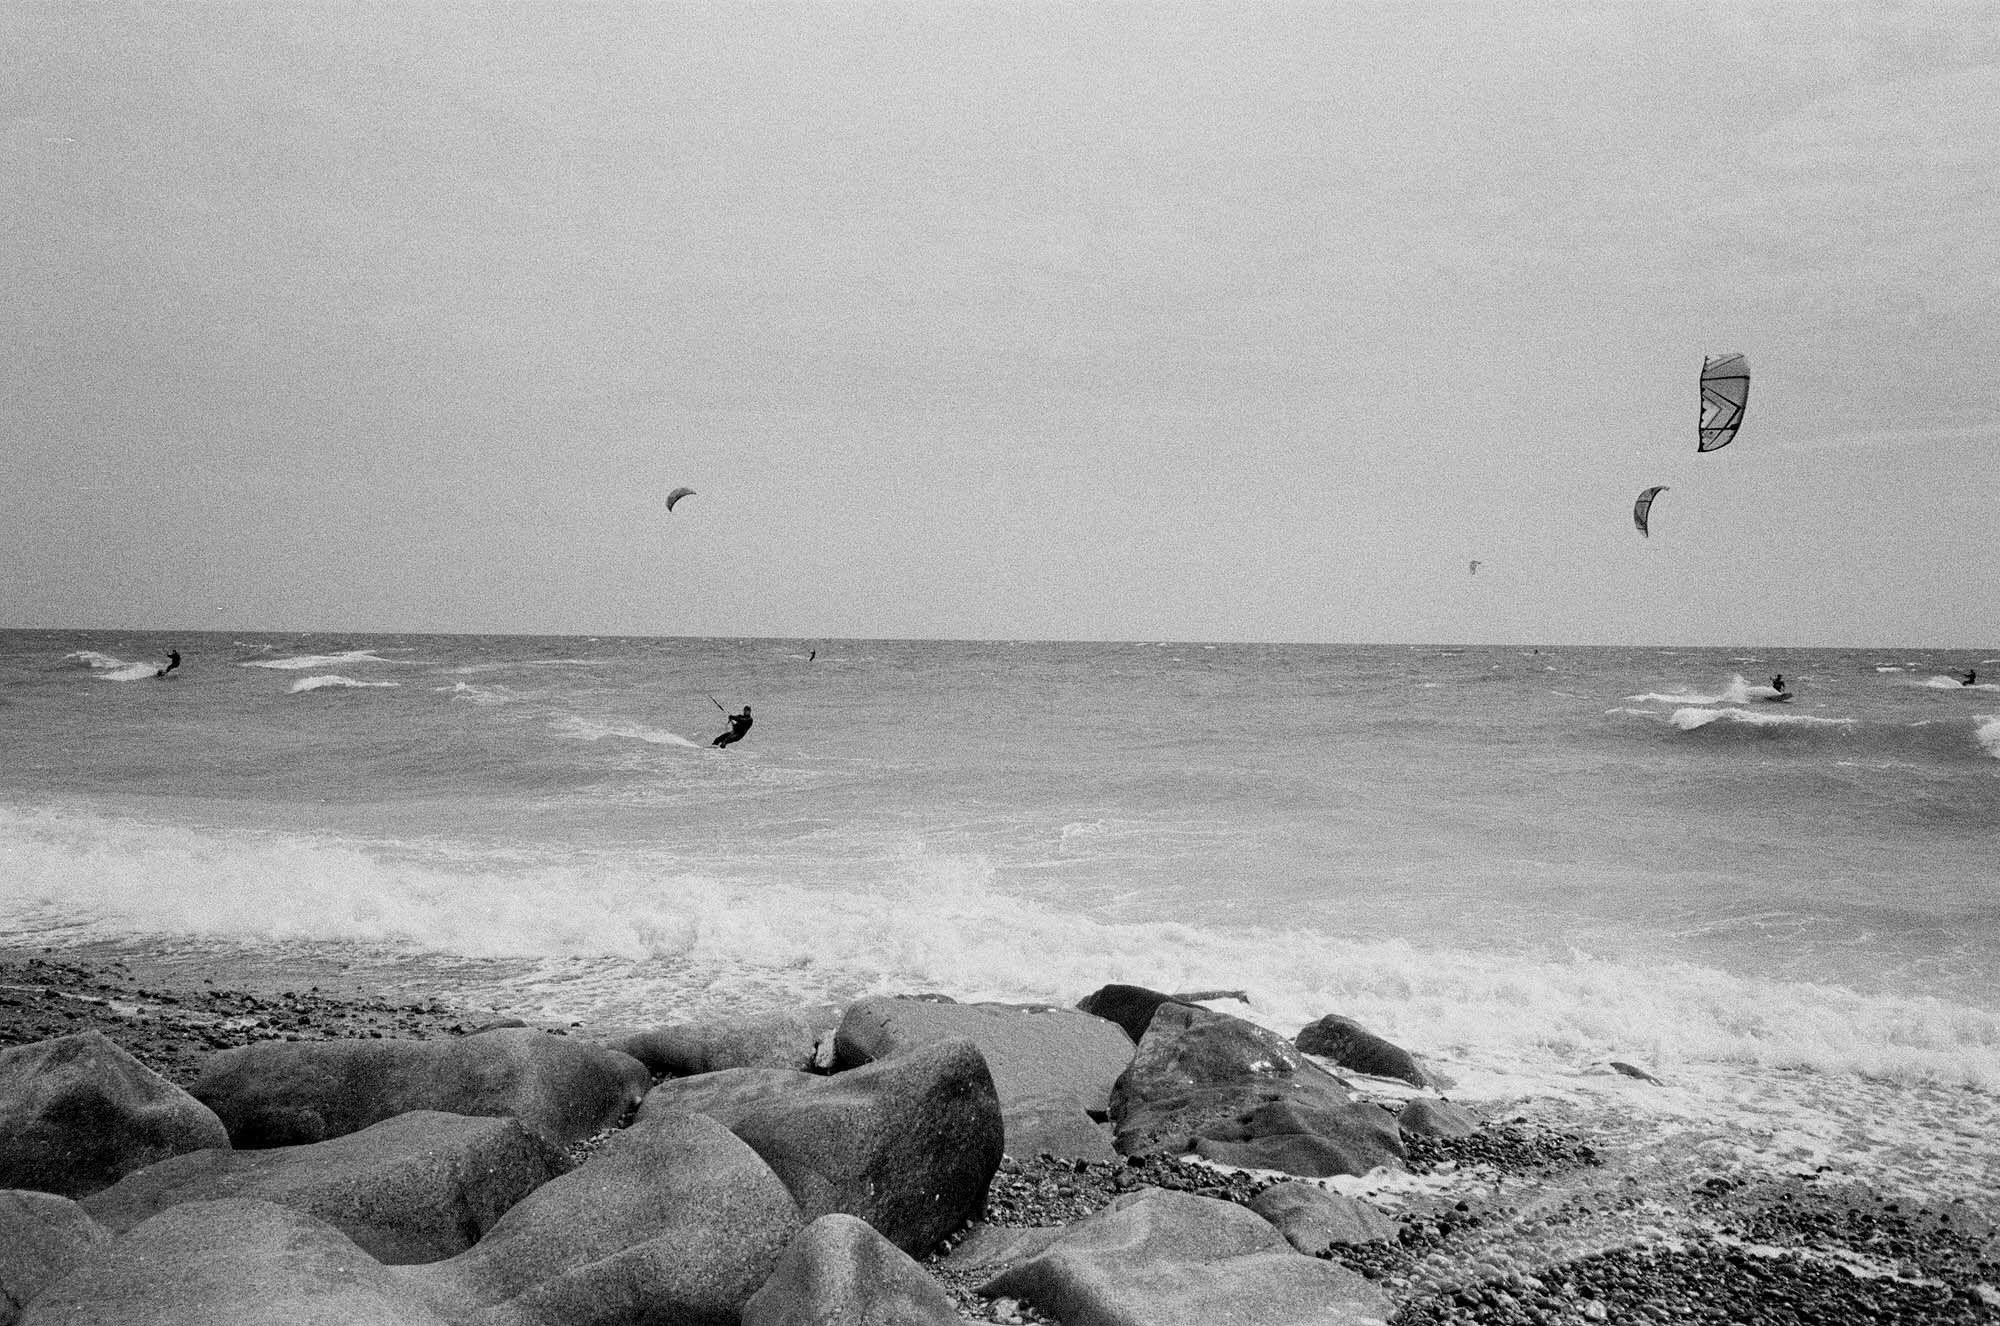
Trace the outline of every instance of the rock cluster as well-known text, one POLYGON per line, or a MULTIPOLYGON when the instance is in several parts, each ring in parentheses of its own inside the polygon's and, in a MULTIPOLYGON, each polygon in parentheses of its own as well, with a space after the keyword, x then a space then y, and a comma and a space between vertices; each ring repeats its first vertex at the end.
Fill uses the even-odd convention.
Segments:
MULTIPOLYGON (((329 1040, 278 1002, 272 1020, 148 1018, 172 1031, 171 1081, 120 1047, 114 1000, 87 993, 9 995, 33 1016, 1 1019, 0 1059, 0 1325, 271 1326, 322 1322, 353 1326, 940 1326, 959 1321, 1196 1324, 1776 1320, 1974 1321, 1990 1317, 1995 1235, 1964 1212, 1927 1217, 1805 1190, 1764 1191, 1713 1180, 1688 1195, 1712 1228, 1747 1230, 1780 1253, 1702 1236, 1669 1247, 1601 1246, 1534 1265, 1491 1258, 1478 1242, 1507 1216, 1476 1198, 1387 1213, 1327 1189, 1326 1176, 1401 1170, 1573 1176, 1592 1174, 1600 1158, 1577 1139, 1526 1123, 1482 1121, 1434 1093, 1435 1069, 1345 1020, 1326 1018, 1290 1041, 1189 996, 1116 985, 1065 1008, 885 998, 773 1017, 662 1024, 593 1041, 517 1025, 428 1024, 436 1009, 397 1014, 437 1039, 383 1034, 366 1011, 329 1040), (1895 1274, 1865 1281, 1811 1253, 1829 1242, 1888 1262, 1895 1274), (1392 1110, 1316 1060, 1398 1083, 1392 1110)), ((210 1018, 233 999, 218 990, 152 1005, 210 1018)))
MULTIPOLYGON (((1319 1190, 1269 1197, 1269 1218, 1242 1204, 1260 1189, 1178 1161, 1190 1147, 1254 1147, 1317 1130, 1350 1150, 1349 1170, 1400 1158, 1395 1121, 1270 1032, 1187 1001, 1126 987, 1122 1023, 1076 1009, 904 997, 732 1023, 660 1025, 596 1042, 504 1023, 446 1039, 279 1037, 219 1047, 192 1066, 183 1090, 92 1029, 0 1050, 0 1324, 341 1322, 405 1326, 603 1326, 647 1322, 956 1322, 962 1308, 943 1287, 984 1246, 978 1293, 1026 1312, 1082 1320, 1126 1320, 1140 1302, 1153 1321, 1211 1321, 1230 1302, 1266 1321, 1381 1321, 1386 1302, 1353 1270, 1300 1252, 1367 1223, 1319 1190), (1023 1232, 1008 1247, 968 1240, 1000 1182, 994 1214, 1025 1213, 1006 1192, 1011 1151, 1092 1179, 1071 1223, 1023 1232), (955 1270, 940 1276, 921 1263, 957 1243, 955 1270)), ((1048 1216, 1050 1195, 1034 1190, 1025 1212, 1048 1216)))

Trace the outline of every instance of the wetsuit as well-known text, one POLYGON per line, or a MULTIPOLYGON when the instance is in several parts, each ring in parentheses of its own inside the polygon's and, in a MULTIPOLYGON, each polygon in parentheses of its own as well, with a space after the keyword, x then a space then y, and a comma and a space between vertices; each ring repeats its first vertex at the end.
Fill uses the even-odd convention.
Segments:
POLYGON ((739 740, 748 732, 753 722, 749 705, 741 713, 728 716, 729 729, 715 738, 711 744, 717 747, 725 747, 739 740))

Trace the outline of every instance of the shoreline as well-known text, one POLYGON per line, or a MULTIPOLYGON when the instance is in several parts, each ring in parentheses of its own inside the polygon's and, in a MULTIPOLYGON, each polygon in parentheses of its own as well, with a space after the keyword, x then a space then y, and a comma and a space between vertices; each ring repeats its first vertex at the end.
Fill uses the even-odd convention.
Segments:
MULTIPOLYGON (((1548 1320, 1717 1321, 1840 1319, 1919 1322, 2000 1320, 2000 1209, 1962 1200, 1922 1202, 1820 1171, 1726 1168, 1667 1147, 1632 1147, 1513 1105, 1469 1102, 1480 1131, 1458 1140, 1417 1139, 1408 1176, 1387 1181, 1327 1180, 1325 1185, 1373 1199, 1401 1226, 1397 1242, 1338 1246, 1322 1253, 1365 1275, 1390 1297, 1395 1326, 1548 1320), (1729 1315, 1753 1301, 1770 1309, 1764 1317, 1729 1315)), ((0 1048, 97 1029, 167 1079, 185 1087, 213 1051, 267 1039, 436 1038, 465 1034, 508 1014, 449 1003, 434 976, 417 986, 390 989, 378 964, 218 964, 125 944, 87 949, 0 948, 0 1048)), ((1128 1164, 1010 1156, 992 1182, 986 1223, 1006 1225, 1064 1224, 1094 1212, 1137 1184, 1172 1187, 1242 1202, 1286 1176, 1233 1171, 1195 1160, 1128 1164)), ((980 1299, 972 1289, 985 1275, 956 1274, 940 1255, 925 1264, 969 1320, 1046 1322, 1026 1305, 980 1299)), ((548 1032, 589 1036, 590 1028, 542 1023, 548 1032)))

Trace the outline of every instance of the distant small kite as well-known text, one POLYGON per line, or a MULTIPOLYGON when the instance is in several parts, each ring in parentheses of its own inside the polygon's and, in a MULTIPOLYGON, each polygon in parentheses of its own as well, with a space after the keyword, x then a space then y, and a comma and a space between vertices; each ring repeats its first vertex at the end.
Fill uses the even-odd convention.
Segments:
POLYGON ((669 494, 666 500, 667 511, 672 512, 677 502, 683 498, 689 496, 696 495, 696 490, 683 486, 675 489, 669 494))
POLYGON ((1470 563, 1470 574, 1476 575, 1478 569, 1481 564, 1481 560, 1472 560, 1470 563))
POLYGON ((1633 512, 1634 525, 1643 536, 1649 537, 1648 526, 1650 507, 1658 494, 1667 490, 1667 486, 1653 486, 1643 491, 1636 500, 1633 512))

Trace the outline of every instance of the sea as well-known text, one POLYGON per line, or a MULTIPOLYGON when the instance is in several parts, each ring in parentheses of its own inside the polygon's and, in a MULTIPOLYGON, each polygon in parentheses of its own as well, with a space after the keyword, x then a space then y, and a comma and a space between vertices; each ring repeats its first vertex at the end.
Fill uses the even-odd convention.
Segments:
POLYGON ((1287 1034, 1329 1012, 1342 1014, 1426 1057, 1466 1100, 1562 1119, 1708 1161, 1858 1178, 1895 1192, 1990 1199, 2000 1191, 2000 655, 1980 650, 1584 647, 92 632, 0 631, 0 949, 174 957, 209 970, 336 971, 553 1026, 638 1026, 903 993, 1067 1005, 1107 982, 1224 994, 1209 1003, 1287 1034), (710 743, 745 704, 755 726, 727 750, 710 743))

